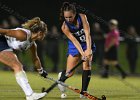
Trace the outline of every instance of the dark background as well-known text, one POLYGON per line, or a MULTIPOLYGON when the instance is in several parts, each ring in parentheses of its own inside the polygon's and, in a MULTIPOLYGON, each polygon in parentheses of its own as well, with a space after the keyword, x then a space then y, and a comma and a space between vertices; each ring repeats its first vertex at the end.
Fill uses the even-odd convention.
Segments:
MULTIPOLYGON (((64 1, 76 2, 78 4, 84 7, 93 13, 96 17, 97 18, 89 16, 88 15, 88 20, 91 26, 93 24, 92 23, 96 21, 100 22, 101 27, 107 34, 107 29, 108 29, 107 25, 104 24, 104 22, 108 22, 110 19, 114 18, 118 20, 119 24, 119 28, 122 36, 127 36, 126 30, 128 26, 133 25, 136 27, 137 32, 140 36, 140 22, 139 24, 140 12, 139 13, 140 6, 138 0, 129 1, 127 0, 33 0, 4 0, 0 0, 0 27, 3 25, 1 24, 5 18, 7 22, 9 20, 10 20, 8 16, 13 15, 19 19, 21 24, 22 23, 26 20, 24 19, 29 19, 37 16, 39 17, 48 24, 49 31, 50 32, 52 36, 51 29, 53 25, 55 25, 60 29, 60 26, 59 15, 61 6, 64 1)), ((38 52, 40 53, 40 56, 43 62, 43 57, 47 57, 44 60, 44 66, 47 66, 51 72, 52 66, 57 65, 60 70, 65 65, 66 61, 66 50, 67 46, 66 44, 65 37, 61 36, 56 38, 50 38, 48 35, 48 38, 46 38, 45 42, 49 43, 44 45, 40 44, 38 46, 39 50, 43 50, 38 52), (56 55, 57 55, 59 60, 59 64, 55 62, 52 61, 53 57, 57 58, 56 55), (53 47, 58 47, 54 49, 53 47), (57 46, 54 45, 58 44, 57 45, 57 46), (51 52, 48 51, 50 50, 51 52)), ((126 41, 122 41, 119 50, 119 61, 123 66, 126 71, 128 71, 129 70, 126 51, 127 51, 127 46, 126 41)), ((26 66, 32 66, 29 55, 26 56, 21 54, 20 57, 24 59, 23 60, 22 63, 26 66)), ((140 73, 140 62, 138 62, 137 65, 137 72, 140 73)), ((139 56, 140 58, 140 54, 138 54, 138 60, 136 61, 140 61, 139 56)), ((140 49, 138 46, 138 52, 140 49)), ((96 65, 94 66, 98 67, 100 66, 96 65)), ((58 33, 59 32, 61 33, 59 29, 58 33)), ((93 27, 91 27, 92 31, 93 27)), ((9 27, 12 28, 14 27, 9 27)))
MULTIPOLYGON (((64 1, 68 1, 75 2, 88 9, 93 12, 96 16, 98 16, 107 21, 112 18, 116 18, 119 22, 120 29, 125 30, 130 25, 134 25, 139 33, 140 33, 140 25, 139 21, 140 15, 140 11, 139 13, 140 6, 138 2, 138 0, 0 0, 1 5, 4 9, 3 5, 7 6, 11 10, 13 10, 21 16, 23 16, 27 18, 31 18, 37 16, 41 17, 48 25, 48 27, 51 27, 52 25, 56 25, 59 27, 59 10, 63 2, 64 1)), ((6 19, 10 14, 6 10, 0 9, 0 19, 6 19)), ((95 21, 97 21, 93 18, 89 17, 89 22, 92 23, 95 21)), ((21 20, 22 22, 22 20, 19 16, 19 20, 21 20)), ((103 27, 105 27, 104 24, 103 27)))

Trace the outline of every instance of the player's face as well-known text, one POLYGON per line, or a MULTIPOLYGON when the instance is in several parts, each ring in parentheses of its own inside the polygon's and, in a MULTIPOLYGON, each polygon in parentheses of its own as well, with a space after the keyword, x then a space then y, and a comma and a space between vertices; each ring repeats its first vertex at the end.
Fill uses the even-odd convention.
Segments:
POLYGON ((45 36, 45 33, 41 32, 36 33, 38 34, 37 39, 38 40, 43 40, 45 36))
POLYGON ((118 27, 116 25, 110 24, 109 25, 109 29, 112 30, 116 29, 118 27))
POLYGON ((65 20, 69 22, 70 23, 72 23, 74 21, 75 15, 72 11, 64 11, 64 16, 65 20))

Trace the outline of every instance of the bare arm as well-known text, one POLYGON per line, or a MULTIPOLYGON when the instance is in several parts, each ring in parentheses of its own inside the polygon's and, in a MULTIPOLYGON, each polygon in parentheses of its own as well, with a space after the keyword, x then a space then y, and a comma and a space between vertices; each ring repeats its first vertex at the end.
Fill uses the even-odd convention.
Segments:
POLYGON ((37 46, 35 42, 34 43, 31 47, 30 49, 32 54, 32 58, 34 65, 36 69, 42 77, 46 78, 48 74, 42 67, 40 60, 37 54, 37 46))
POLYGON ((86 36, 87 50, 91 50, 91 41, 90 30, 89 23, 88 23, 86 15, 82 14, 80 14, 83 24, 84 31, 86 36))
POLYGON ((72 34, 69 30, 69 29, 65 23, 66 22, 64 22, 61 28, 63 32, 72 42, 78 50, 83 57, 84 55, 84 53, 82 48, 80 44, 77 40, 72 34))
POLYGON ((82 21, 85 34, 86 38, 87 50, 88 53, 89 51, 89 54, 92 53, 91 50, 92 52, 91 47, 91 41, 90 28, 89 24, 87 20, 87 18, 85 14, 80 14, 82 21))
POLYGON ((35 42, 34 43, 31 47, 30 49, 32 54, 32 60, 36 69, 41 69, 42 67, 40 60, 37 53, 37 46, 35 42))
POLYGON ((5 29, 0 29, 0 34, 3 35, 4 35, 16 38, 18 40, 22 41, 26 40, 27 36, 25 32, 21 30, 17 30, 5 29))

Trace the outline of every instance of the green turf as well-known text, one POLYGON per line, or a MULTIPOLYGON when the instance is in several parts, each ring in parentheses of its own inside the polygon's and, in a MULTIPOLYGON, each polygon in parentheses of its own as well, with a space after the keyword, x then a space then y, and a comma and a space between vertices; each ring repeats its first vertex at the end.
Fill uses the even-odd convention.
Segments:
MULTIPOLYGON (((119 62, 123 69, 128 73, 130 72, 129 69, 128 60, 127 62, 126 55, 126 43, 122 42, 121 43, 119 49, 119 62)), ((62 40, 61 40, 59 48, 59 61, 58 68, 59 70, 63 70, 65 68, 66 62, 67 44, 66 46, 66 42, 65 44, 63 40, 62 40)), ((21 53, 20 51, 19 56, 19 58, 22 64, 26 65, 28 70, 32 70, 33 63, 32 62, 31 56, 29 51, 25 52, 27 53, 21 53)), ((54 64, 53 63, 51 59, 45 54, 43 55, 45 55, 44 58, 45 66, 48 72, 51 72, 51 70, 54 64)), ((136 72, 137 73, 139 73, 140 75, 140 53, 139 53, 137 61, 136 72)), ((94 64, 94 69, 97 69, 93 72, 95 73, 96 72, 97 74, 100 69, 98 70, 99 67, 101 67, 101 65, 98 65, 96 61, 94 64)), ((1 70, 4 66, 4 65, 0 63, 0 68, 1 70)), ((140 51, 140 45, 138 45, 138 51, 140 51)))
MULTIPOLYGON (((99 97, 104 94, 107 98, 107 100, 140 100, 140 91, 139 92, 135 89, 132 89, 135 87, 126 86, 123 82, 119 80, 119 76, 117 77, 111 77, 108 79, 102 79, 98 76, 96 76, 92 75, 92 78, 89 87, 89 91, 91 94, 96 96, 99 97)), ((25 100, 24 94, 16 83, 14 76, 12 72, 6 72, 0 71, 0 100, 25 100)), ((37 73, 27 73, 29 81, 32 87, 35 92, 40 92, 42 87, 49 87, 52 83, 51 81, 47 81, 40 78, 37 73)), ((81 75, 75 75, 75 76, 69 79, 66 83, 77 88, 80 88, 81 86, 81 75)), ((61 100, 60 97, 60 93, 58 89, 59 88, 56 88, 46 96, 43 100, 61 100)), ((130 77, 125 80, 125 81, 129 82, 140 90, 140 79, 138 76, 138 78, 134 77, 130 77)), ((67 92, 68 98, 65 100, 80 100, 79 98, 79 94, 72 92, 74 91, 68 90, 67 92)), ((52 77, 56 79, 58 75, 54 74, 48 74, 52 77)))

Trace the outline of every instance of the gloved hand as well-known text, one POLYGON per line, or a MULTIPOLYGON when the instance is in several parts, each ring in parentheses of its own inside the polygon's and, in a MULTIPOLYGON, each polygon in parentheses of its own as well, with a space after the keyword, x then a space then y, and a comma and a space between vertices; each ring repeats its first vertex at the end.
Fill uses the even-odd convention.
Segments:
POLYGON ((42 77, 46 78, 48 74, 42 67, 41 69, 37 69, 37 70, 42 77))

